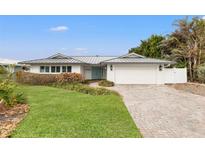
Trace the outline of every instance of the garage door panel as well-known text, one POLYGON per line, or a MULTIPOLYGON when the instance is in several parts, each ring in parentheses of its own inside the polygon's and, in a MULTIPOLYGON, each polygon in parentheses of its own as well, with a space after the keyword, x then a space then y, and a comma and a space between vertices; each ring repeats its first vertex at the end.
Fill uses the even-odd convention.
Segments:
POLYGON ((120 84, 156 84, 156 67, 152 67, 140 66, 141 67, 133 66, 116 66, 115 71, 115 83, 120 84))

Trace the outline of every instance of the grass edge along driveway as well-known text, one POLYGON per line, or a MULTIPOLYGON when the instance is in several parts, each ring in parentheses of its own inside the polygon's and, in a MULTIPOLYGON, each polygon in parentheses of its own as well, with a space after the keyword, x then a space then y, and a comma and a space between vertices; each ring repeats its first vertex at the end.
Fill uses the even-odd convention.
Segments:
POLYGON ((28 98, 28 102, 30 106, 30 111, 27 116, 19 125, 10 137, 66 137, 91 138, 106 137, 111 138, 130 137, 128 138, 142 137, 142 136, 137 128, 120 97, 115 95, 97 96, 68 91, 63 89, 43 86, 20 86, 19 90, 25 92, 28 98))

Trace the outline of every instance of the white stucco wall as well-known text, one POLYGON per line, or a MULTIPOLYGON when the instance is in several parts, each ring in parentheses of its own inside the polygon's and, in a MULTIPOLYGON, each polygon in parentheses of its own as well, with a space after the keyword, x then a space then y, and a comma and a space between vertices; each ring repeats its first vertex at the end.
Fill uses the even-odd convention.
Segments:
POLYGON ((109 80, 114 82, 117 84, 160 84, 162 83, 161 78, 157 78, 159 77, 157 76, 161 74, 161 71, 159 71, 159 65, 143 64, 114 64, 112 65, 113 69, 111 72, 110 65, 111 67, 110 63, 107 67, 107 80, 109 80))
MULTIPOLYGON (((40 66, 49 66, 50 68, 50 72, 48 73, 44 72, 41 74, 51 74, 51 67, 52 66, 61 66, 61 72, 59 73, 62 73, 62 66, 71 66, 72 68, 72 72, 75 73, 73 72, 78 73, 82 73, 83 71, 82 66, 80 65, 60 65, 56 64, 56 65, 31 65, 30 68, 30 72, 33 73, 41 73, 40 70, 40 66)), ((56 74, 54 73, 52 73, 52 74, 56 74)))
POLYGON ((112 72, 110 68, 111 64, 110 64, 108 65, 107 66, 107 80, 115 82, 117 84, 156 84, 175 83, 186 83, 187 81, 187 75, 186 68, 179 69, 177 68, 172 68, 166 69, 162 64, 162 69, 160 72, 159 68, 160 64, 112 64, 112 72))

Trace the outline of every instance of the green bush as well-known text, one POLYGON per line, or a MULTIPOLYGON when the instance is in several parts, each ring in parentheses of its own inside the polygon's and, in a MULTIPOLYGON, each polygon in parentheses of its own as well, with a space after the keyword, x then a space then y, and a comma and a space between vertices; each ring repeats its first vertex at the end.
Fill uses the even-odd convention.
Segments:
POLYGON ((105 80, 103 80, 97 83, 99 84, 97 85, 105 87, 110 87, 114 86, 114 82, 105 80))
POLYGON ((205 63, 203 64, 202 64, 197 68, 197 72, 198 80, 203 83, 205 83, 205 63))
POLYGON ((7 71, 4 67, 0 65, 0 74, 7 74, 7 71))
POLYGON ((59 88, 63 88, 68 90, 75 91, 86 94, 95 95, 108 95, 113 94, 120 95, 117 92, 113 91, 103 88, 94 88, 87 85, 81 84, 77 83, 79 84, 74 83, 76 84, 65 84, 61 85, 57 84, 52 85, 59 88))
POLYGON ((23 93, 16 93, 15 90, 15 84, 13 83, 9 80, 5 80, 2 82, 0 82, 0 100, 3 100, 3 103, 7 106, 12 106, 19 103, 25 103, 26 101, 26 100, 23 93))

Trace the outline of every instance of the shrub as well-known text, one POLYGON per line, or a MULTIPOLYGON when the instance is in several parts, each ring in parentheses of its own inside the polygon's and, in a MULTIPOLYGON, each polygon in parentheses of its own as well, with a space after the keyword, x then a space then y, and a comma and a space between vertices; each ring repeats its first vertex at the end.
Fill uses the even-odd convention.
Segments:
POLYGON ((105 80, 103 80, 99 82, 98 83, 99 86, 110 87, 114 86, 114 82, 109 81, 105 80))
POLYGON ((198 80, 201 82, 205 83, 205 63, 203 64, 202 64, 197 68, 197 72, 198 80))
POLYGON ((16 81, 19 83, 25 84, 38 85, 46 85, 51 84, 57 82, 57 75, 55 74, 39 74, 31 73, 20 71, 16 73, 16 81))
POLYGON ((82 83, 84 80, 83 76, 81 74, 77 73, 63 73, 57 76, 57 81, 59 84, 72 83, 82 83))
POLYGON ((52 74, 40 74, 25 72, 21 71, 16 73, 16 81, 19 83, 25 84, 38 85, 49 85, 55 83, 61 84, 70 83, 78 83, 83 82, 83 78, 81 74, 75 73, 70 73, 52 74))
POLYGON ((6 69, 2 66, 0 64, 0 74, 7 74, 8 73, 6 69))
POLYGON ((79 84, 73 83, 75 84, 65 84, 61 85, 57 84, 53 85, 56 87, 63 88, 68 90, 75 91, 86 94, 95 95, 108 95, 113 94, 120 95, 117 92, 113 91, 103 88, 94 88, 87 85, 81 84, 77 83, 79 84))
POLYGON ((13 83, 9 80, 4 80, 4 81, 0 83, 0 100, 3 100, 3 103, 7 106, 12 106, 19 103, 25 103, 26 101, 26 100, 23 93, 16 93, 15 91, 15 87, 14 83, 13 83))

